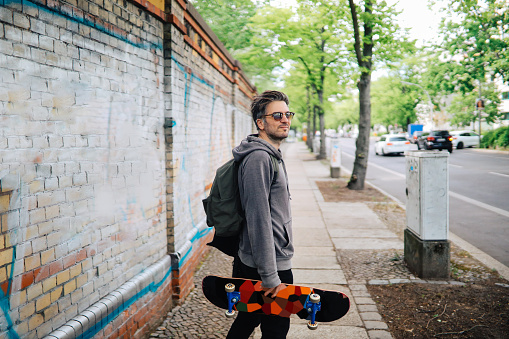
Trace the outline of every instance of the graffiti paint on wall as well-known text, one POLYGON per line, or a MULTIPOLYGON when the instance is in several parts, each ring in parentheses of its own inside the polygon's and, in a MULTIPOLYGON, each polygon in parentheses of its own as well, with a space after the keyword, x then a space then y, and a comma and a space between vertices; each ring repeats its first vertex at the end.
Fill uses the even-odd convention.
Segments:
POLYGON ((174 171, 173 175, 175 188, 172 195, 175 219, 175 247, 180 257, 179 266, 183 265, 193 249, 193 243, 213 230, 205 225, 205 217, 201 200, 205 198, 217 168, 231 157, 232 141, 237 140, 237 135, 244 137, 252 131, 252 125, 250 117, 239 111, 232 105, 225 102, 222 96, 216 94, 215 85, 201 76, 194 74, 190 68, 183 65, 173 56, 175 83, 181 86, 174 87, 175 101, 183 98, 178 105, 174 105, 172 112, 176 125, 172 128, 173 136, 173 151, 174 171), (235 118, 236 128, 232 130, 232 123, 235 118))

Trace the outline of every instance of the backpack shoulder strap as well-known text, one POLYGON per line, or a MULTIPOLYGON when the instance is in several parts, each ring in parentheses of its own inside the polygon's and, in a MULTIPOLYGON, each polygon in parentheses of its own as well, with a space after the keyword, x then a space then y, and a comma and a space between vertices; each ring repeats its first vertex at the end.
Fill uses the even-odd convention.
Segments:
POLYGON ((272 165, 274 172, 274 177, 272 183, 275 183, 278 177, 279 171, 279 162, 277 158, 271 154, 269 154, 269 155, 271 159, 272 165))

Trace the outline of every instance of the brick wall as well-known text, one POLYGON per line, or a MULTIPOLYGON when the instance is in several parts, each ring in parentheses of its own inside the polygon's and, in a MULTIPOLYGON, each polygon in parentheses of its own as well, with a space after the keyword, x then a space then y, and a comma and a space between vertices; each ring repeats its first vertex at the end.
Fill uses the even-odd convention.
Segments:
POLYGON ((254 89, 247 81, 240 70, 237 62, 230 56, 193 7, 189 4, 183 5, 177 2, 172 9, 169 20, 173 23, 167 27, 166 36, 171 37, 165 46, 165 84, 165 100, 172 103, 165 112, 167 119, 167 181, 170 188, 167 195, 169 235, 168 241, 172 254, 175 280, 179 279, 179 289, 175 294, 175 298, 179 299, 193 287, 192 280, 180 277, 189 277, 194 270, 202 253, 206 240, 211 238, 211 229, 206 226, 202 203, 210 188, 216 169, 232 156, 231 151, 245 136, 253 131, 253 123, 248 112, 254 89))
POLYGON ((253 126, 247 111, 254 89, 245 78, 234 59, 228 54, 195 10, 184 0, 162 2, 99 0, 0 0, 0 309, 0 335, 11 337, 76 337, 115 337, 128 332, 132 336, 143 336, 175 302, 181 301, 191 290, 194 270, 207 249, 205 244, 212 236, 205 224, 201 202, 210 187, 215 169, 231 156, 231 148, 252 131, 253 126))

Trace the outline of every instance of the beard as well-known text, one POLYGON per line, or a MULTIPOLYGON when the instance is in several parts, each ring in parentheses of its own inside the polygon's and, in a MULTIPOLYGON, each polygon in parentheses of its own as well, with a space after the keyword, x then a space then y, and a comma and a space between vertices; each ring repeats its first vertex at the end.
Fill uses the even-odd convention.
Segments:
POLYGON ((266 129, 266 134, 268 138, 274 141, 279 142, 280 142, 287 138, 289 133, 289 127, 288 125, 284 125, 282 126, 279 126, 277 130, 275 131, 267 131, 266 129), (283 127, 283 126, 288 126, 288 130, 286 131, 279 131, 279 127, 283 127))

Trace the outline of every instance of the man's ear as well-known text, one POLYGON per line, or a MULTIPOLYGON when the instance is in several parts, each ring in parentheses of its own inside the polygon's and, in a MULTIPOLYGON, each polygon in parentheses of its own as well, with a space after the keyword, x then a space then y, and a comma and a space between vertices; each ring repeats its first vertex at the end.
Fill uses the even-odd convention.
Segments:
POLYGON ((264 124, 263 119, 257 119, 257 121, 256 122, 259 129, 260 130, 264 130, 264 124))

